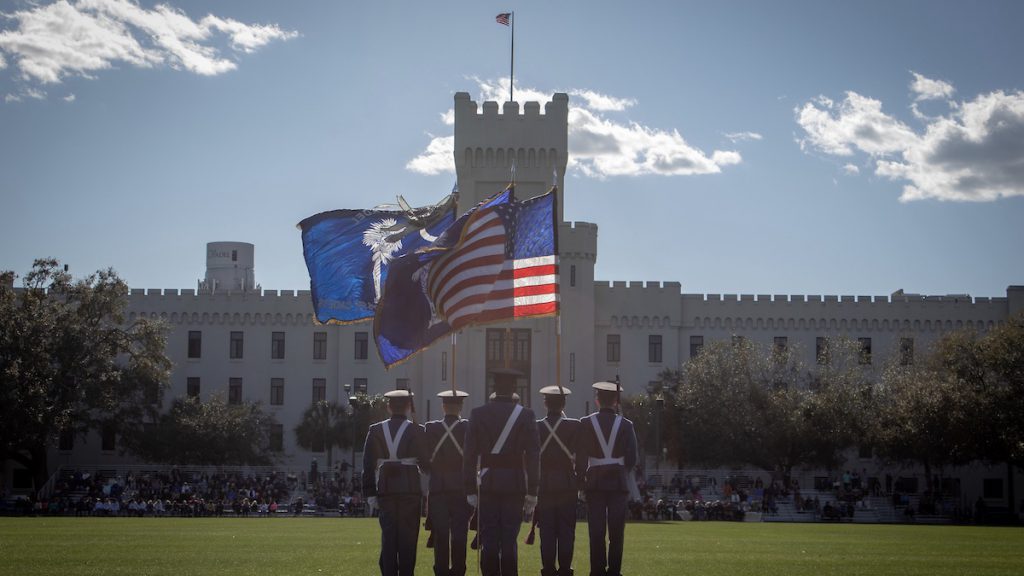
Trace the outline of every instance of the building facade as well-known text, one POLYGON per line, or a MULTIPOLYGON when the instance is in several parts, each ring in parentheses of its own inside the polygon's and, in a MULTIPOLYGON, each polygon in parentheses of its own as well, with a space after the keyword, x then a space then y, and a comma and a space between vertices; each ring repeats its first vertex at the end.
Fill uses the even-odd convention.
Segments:
MULTIPOLYGON (((293 430, 306 407, 320 399, 346 404, 351 393, 379 394, 398 387, 414 390, 420 421, 442 414, 435 394, 454 385, 470 393, 468 407, 482 403, 488 392, 487 369, 509 366, 524 372, 519 388, 526 404, 540 403, 539 388, 559 381, 574 390, 566 411, 576 417, 591 410, 591 382, 619 377, 627 394, 642 393, 664 368, 677 368, 710 342, 741 336, 757 342, 798 346, 812 363, 819 339, 843 336, 860 340, 880 366, 890 354, 922 353, 945 332, 966 327, 985 331, 1024 308, 1024 286, 1010 286, 1004 296, 977 298, 965 295, 838 295, 686 294, 678 282, 597 281, 593 276, 598 250, 598 225, 585 222, 564 222, 559 203, 560 318, 543 318, 467 329, 388 371, 383 368, 373 342, 372 323, 322 326, 315 324, 309 290, 263 290, 256 282, 254 245, 237 242, 211 242, 207 247, 206 274, 195 289, 131 289, 128 320, 141 317, 166 320, 170 330, 166 352, 175 365, 166 397, 223 395, 229 402, 258 401, 281 422, 271 438, 285 468, 306 469, 312 459, 325 456, 296 446, 293 430)), ((467 93, 455 94, 455 159, 460 195, 459 214, 503 188, 514 177, 517 197, 526 198, 546 192, 554 183, 563 194, 567 152, 568 96, 558 93, 543 108, 538 102, 517 103, 473 102, 467 93)), ((97 435, 53 451, 50 467, 123 463, 115 442, 97 435)))

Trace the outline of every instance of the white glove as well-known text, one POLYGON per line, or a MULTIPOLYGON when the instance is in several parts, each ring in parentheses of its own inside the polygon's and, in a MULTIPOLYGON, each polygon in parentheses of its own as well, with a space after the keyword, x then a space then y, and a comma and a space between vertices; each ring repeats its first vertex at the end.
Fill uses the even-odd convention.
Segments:
POLYGON ((471 494, 466 496, 467 503, 472 507, 475 508, 479 507, 478 506, 478 499, 476 495, 475 494, 471 494))
POLYGON ((524 502, 525 513, 528 518, 532 516, 537 505, 538 500, 537 496, 530 495, 526 495, 524 502))
POLYGON ((377 497, 373 496, 371 496, 367 498, 368 505, 372 508, 377 508, 377 497))

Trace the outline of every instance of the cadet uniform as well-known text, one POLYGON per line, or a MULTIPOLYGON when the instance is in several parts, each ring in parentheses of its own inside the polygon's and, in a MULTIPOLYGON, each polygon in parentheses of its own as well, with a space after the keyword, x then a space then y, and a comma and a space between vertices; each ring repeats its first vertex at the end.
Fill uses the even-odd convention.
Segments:
MULTIPOLYGON (((431 473, 429 485, 428 516, 431 526, 434 543, 434 576, 464 576, 466 572, 467 538, 471 508, 466 499, 466 493, 463 477, 463 461, 465 437, 468 421, 456 415, 445 415, 442 419, 425 423, 426 444, 431 451, 431 473)), ((468 393, 448 390, 438 394, 445 406, 455 404, 461 406, 468 393)))
POLYGON ((525 502, 528 515, 532 513, 538 488, 539 446, 534 414, 531 410, 514 402, 511 396, 518 373, 513 371, 495 371, 495 388, 498 393, 494 401, 476 408, 471 412, 466 436, 464 478, 468 501, 477 506, 478 532, 481 544, 480 559, 482 574, 486 576, 516 576, 517 572, 517 539, 522 523, 525 502))
MULTIPOLYGON (((575 468, 575 447, 581 424, 579 420, 565 417, 560 408, 553 410, 549 405, 547 418, 536 421, 540 444, 540 475, 536 522, 540 530, 540 548, 542 564, 541 576, 569 576, 573 573, 572 566, 576 520, 578 483, 575 468)), ((569 389, 557 386, 547 386, 539 391, 547 397, 560 397, 571 393, 569 389)))
MULTIPOLYGON (((373 424, 369 429, 364 446, 363 469, 363 492, 379 509, 379 522, 381 529, 381 550, 379 563, 382 576, 413 576, 415 567, 416 547, 418 538, 421 498, 420 470, 429 471, 429 453, 426 449, 424 432, 421 426, 410 421, 401 409, 394 412, 389 419, 373 424)), ((411 405, 412 394, 404 389, 385 393, 390 409, 411 405)))
POLYGON ((579 441, 577 445, 577 464, 579 470, 585 470, 584 488, 588 512, 591 576, 621 576, 624 538, 624 530, 631 477, 637 462, 637 442, 632 422, 616 413, 612 406, 617 400, 619 384, 610 382, 599 382, 592 385, 598 394, 600 410, 581 419, 579 441), (617 399, 612 402, 601 402, 601 396, 617 399), (606 550, 605 533, 608 537, 606 550))

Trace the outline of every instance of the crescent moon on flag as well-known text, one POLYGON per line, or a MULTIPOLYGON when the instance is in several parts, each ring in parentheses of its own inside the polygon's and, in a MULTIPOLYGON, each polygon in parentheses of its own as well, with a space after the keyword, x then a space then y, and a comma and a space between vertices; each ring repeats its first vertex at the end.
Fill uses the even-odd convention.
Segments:
POLYGON ((434 242, 438 237, 430 235, 426 228, 421 228, 419 231, 420 236, 428 242, 434 242))

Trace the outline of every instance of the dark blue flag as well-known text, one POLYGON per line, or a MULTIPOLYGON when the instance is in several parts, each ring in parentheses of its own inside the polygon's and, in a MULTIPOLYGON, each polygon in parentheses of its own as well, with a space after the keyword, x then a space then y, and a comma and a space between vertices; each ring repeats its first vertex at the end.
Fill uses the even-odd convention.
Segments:
POLYGON ((298 226, 302 231, 303 253, 309 273, 313 306, 317 322, 345 324, 362 321, 372 317, 377 302, 380 298, 392 261, 404 254, 430 244, 440 234, 451 225, 455 218, 455 197, 453 193, 434 206, 411 208, 399 197, 400 206, 361 210, 345 209, 321 213, 303 220, 298 226))

